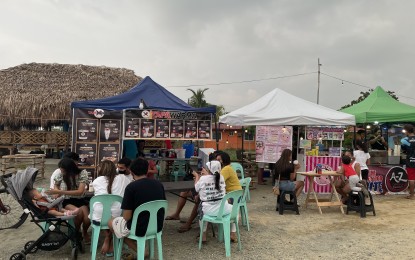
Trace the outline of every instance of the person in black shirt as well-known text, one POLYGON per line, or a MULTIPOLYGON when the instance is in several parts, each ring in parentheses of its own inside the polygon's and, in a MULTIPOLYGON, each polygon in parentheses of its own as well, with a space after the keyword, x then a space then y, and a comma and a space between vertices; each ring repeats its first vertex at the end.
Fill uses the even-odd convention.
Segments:
POLYGON ((401 140, 402 146, 401 144, 402 149, 406 154, 406 169, 408 177, 409 187, 409 194, 410 195, 405 198, 411 199, 415 199, 415 193, 414 195, 415 185, 415 137, 414 128, 411 124, 406 124, 405 126, 404 124, 404 129, 407 136, 401 140))
POLYGON ((296 173, 299 168, 299 164, 294 165, 291 161, 292 159, 292 151, 289 149, 284 149, 281 154, 280 159, 276 163, 275 168, 276 178, 280 178, 279 185, 279 189, 287 191, 295 191, 297 198, 301 193, 302 189, 304 186, 304 181, 295 181, 296 177, 296 173))
POLYGON ((376 150, 387 150, 388 145, 387 144, 387 143, 382 135, 381 130, 380 128, 376 128, 374 132, 374 135, 370 138, 369 143, 371 145, 371 149, 376 150))
MULTIPOLYGON (((133 215, 136 208, 145 203, 156 200, 165 200, 166 198, 163 185, 157 180, 146 178, 148 167, 148 162, 144 159, 138 158, 131 163, 130 170, 133 174, 134 181, 127 185, 124 195, 121 207, 123 214, 122 216, 127 223, 127 228, 130 229, 133 215)), ((149 216, 148 212, 143 212, 138 217, 136 235, 139 236, 144 236, 146 232, 149 220, 149 216)), ((161 210, 157 214, 158 224, 158 231, 161 231, 163 227, 163 223, 165 212, 161 210)), ((125 238, 124 241, 128 246, 136 251, 137 250, 135 241, 125 238)), ((112 232, 113 230, 113 219, 111 219, 108 224, 112 232)))

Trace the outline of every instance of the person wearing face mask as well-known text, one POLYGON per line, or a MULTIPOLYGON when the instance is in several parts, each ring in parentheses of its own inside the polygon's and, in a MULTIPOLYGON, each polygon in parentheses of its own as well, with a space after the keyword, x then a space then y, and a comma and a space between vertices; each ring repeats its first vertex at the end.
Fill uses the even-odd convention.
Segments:
POLYGON ((118 174, 122 174, 126 176, 130 181, 131 183, 133 180, 133 178, 131 173, 129 169, 130 163, 131 165, 131 161, 129 158, 125 157, 121 159, 120 159, 117 164, 117 170, 118 174))

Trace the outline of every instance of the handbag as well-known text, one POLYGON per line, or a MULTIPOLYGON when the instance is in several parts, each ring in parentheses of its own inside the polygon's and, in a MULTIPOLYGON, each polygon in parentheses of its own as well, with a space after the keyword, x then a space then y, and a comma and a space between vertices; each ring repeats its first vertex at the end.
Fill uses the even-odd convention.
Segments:
POLYGON ((279 175, 278 182, 275 182, 275 184, 273 188, 272 189, 272 190, 275 196, 276 194, 276 196, 280 195, 280 191, 279 187, 280 177, 282 175, 279 175))

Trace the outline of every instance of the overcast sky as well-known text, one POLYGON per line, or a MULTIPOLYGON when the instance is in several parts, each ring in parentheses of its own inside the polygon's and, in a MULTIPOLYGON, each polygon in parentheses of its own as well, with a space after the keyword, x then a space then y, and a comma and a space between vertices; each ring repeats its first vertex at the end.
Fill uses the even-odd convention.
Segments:
POLYGON ((368 89, 345 81, 349 81, 373 88, 379 85, 387 90, 394 91, 404 103, 415 105, 414 71, 415 25, 415 1, 350 1, 314 1, 308 0, 262 1, 214 1, 176 0, 172 1, 82 0, 2 0, 0 4, 0 70, 29 62, 73 64, 100 65, 133 69, 138 76, 148 76, 185 101, 192 95, 185 87, 171 87, 198 84, 247 81, 310 73, 305 75, 269 80, 211 86, 190 87, 194 89, 209 88, 205 93, 208 103, 225 106, 228 112, 250 103, 274 89, 278 88, 305 99, 316 102, 317 96, 317 59, 321 58, 321 72, 344 80, 338 80, 321 74, 320 104, 332 108, 337 109, 359 97, 361 92, 368 89))

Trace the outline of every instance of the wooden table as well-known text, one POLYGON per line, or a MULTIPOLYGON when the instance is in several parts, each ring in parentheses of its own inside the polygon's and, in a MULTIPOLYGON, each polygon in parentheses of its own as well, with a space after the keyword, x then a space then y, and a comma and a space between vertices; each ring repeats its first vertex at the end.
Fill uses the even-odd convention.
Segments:
POLYGON ((324 171, 320 174, 313 172, 296 172, 304 176, 308 179, 309 186, 307 194, 305 201, 305 206, 307 209, 308 202, 315 202, 319 210, 320 214, 322 214, 321 206, 322 207, 339 206, 342 213, 344 214, 343 205, 336 190, 335 185, 335 178, 343 176, 335 171, 324 171), (319 177, 322 176, 328 176, 332 190, 331 194, 329 199, 321 199, 323 198, 318 199, 318 197, 315 191, 313 186, 315 177, 319 177), (313 193, 314 198, 310 198, 310 193, 313 193), (332 201, 333 194, 335 198, 335 201, 332 201))

